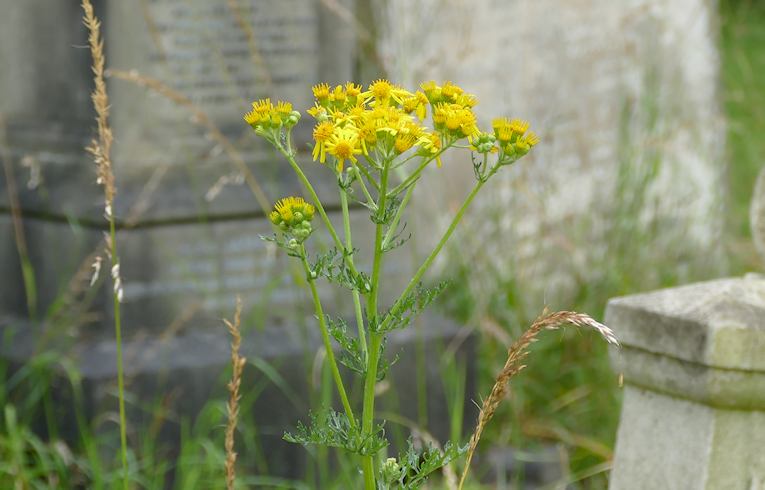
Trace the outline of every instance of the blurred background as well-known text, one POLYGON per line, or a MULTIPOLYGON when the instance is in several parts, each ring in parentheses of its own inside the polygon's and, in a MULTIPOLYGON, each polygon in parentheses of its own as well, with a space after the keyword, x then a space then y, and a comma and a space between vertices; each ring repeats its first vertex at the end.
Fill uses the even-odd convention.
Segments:
MULTIPOLYGON (((301 192, 292 170, 241 121, 251 100, 267 96, 289 100, 302 112, 312 105, 311 86, 318 83, 370 82, 382 76, 413 91, 425 80, 453 81, 477 96, 480 125, 487 128, 495 116, 527 119, 542 140, 532 153, 490 183, 437 263, 428 281, 451 281, 439 304, 408 332, 392 339, 388 355, 400 358, 381 387, 379 415, 396 447, 409 438, 466 441, 473 428, 477 406, 504 362, 506 348, 545 307, 581 311, 601 320, 608 298, 701 280, 764 270, 751 234, 749 214, 756 180, 765 155, 765 3, 758 0, 582 0, 421 0, 103 0, 92 2, 103 23, 117 190, 115 207, 124 286, 123 314, 131 470, 135 488, 222 488, 229 351, 223 317, 232 318, 237 294, 243 299, 243 353, 247 358, 237 445, 241 488, 352 488, 354 462, 322 450, 305 451, 280 439, 311 408, 333 404, 331 383, 299 268, 258 237, 272 232, 264 213, 282 196, 301 192)), ((0 488, 111 488, 119 478, 115 350, 102 189, 96 183, 95 165, 84 149, 94 134, 91 62, 79 4, 76 0, 0 0, 0 399, 0 488)), ((620 408, 619 374, 612 370, 605 344, 587 332, 549 332, 538 344, 481 441, 473 475, 474 488, 606 488, 620 408)), ((384 298, 391 302, 433 245, 472 186, 472 166, 462 157, 427 171, 406 221, 414 237, 389 260, 384 298)), ((294 133, 304 166, 333 219, 340 215, 333 174, 310 160, 311 123, 305 116, 294 133)), ((327 285, 320 293, 335 316, 351 313, 349 298, 327 285)), ((362 208, 353 210, 362 267, 370 222, 362 208)), ((360 401, 358 382, 351 395, 360 401)))

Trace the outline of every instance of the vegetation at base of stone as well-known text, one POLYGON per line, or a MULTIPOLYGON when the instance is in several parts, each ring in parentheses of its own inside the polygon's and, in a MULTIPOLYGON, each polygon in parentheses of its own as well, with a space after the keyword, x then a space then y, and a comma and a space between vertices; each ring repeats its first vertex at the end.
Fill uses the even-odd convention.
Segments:
POLYGON ((728 181, 730 216, 728 243, 736 270, 763 269, 752 246, 748 218, 748 211, 757 174, 765 165, 765 140, 761 135, 765 133, 765 48, 765 3, 757 0, 722 0, 720 4, 722 17, 721 30, 723 100, 728 119, 727 138, 728 181))

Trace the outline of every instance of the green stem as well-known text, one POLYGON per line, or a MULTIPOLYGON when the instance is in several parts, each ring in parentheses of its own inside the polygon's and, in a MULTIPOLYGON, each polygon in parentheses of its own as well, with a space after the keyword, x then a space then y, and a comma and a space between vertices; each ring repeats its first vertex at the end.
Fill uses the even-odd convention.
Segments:
MULTIPOLYGON (((119 410, 121 454, 121 458, 123 469, 123 486, 125 490, 129 490, 129 473, 127 457, 126 421, 125 410, 124 384, 123 365, 121 321, 119 289, 113 288, 112 294, 113 296, 117 366, 119 410)), ((115 225, 115 221, 112 214, 109 218, 110 228, 110 250, 113 267, 119 267, 120 263, 117 248, 115 225)), ((117 279, 113 277, 113 281, 117 279)))
POLYGON ((301 244, 301 259, 310 289, 315 308, 316 316, 318 317, 322 338, 327 357, 338 392, 343 406, 350 423, 351 427, 356 428, 356 423, 335 358, 330 339, 325 317, 318 293, 315 283, 315 279, 311 275, 311 270, 306 258, 305 248, 301 244))
MULTIPOLYGON (((364 387, 362 421, 362 434, 371 434, 374 420, 375 389, 377 378, 377 371, 383 335, 375 332, 370 332, 370 344, 367 356, 368 360, 364 387)), ((379 289, 379 282, 382 263, 383 223, 376 223, 375 230, 374 255, 371 282, 371 290, 368 296, 367 309, 367 317, 369 322, 377 322, 377 304, 379 289)), ((374 455, 363 457, 363 471, 366 490, 375 490, 375 472, 374 455)), ((381 174, 378 213, 385 213, 387 185, 390 162, 385 160, 381 174)))
POLYGON ((359 169, 361 168, 357 165, 354 165, 353 168, 354 172, 362 190, 367 200, 367 206, 376 206, 375 202, 370 193, 365 183, 361 173, 359 169))
POLYGON ((436 153, 427 158, 424 158, 417 169, 411 174, 400 184, 388 193, 389 197, 396 195, 419 178, 419 177, 429 163, 435 160, 450 147, 453 146, 453 142, 446 145, 436 153))
POLYGON ((406 193, 401 203, 398 208, 396 213, 386 233, 382 243, 382 248, 384 251, 388 247, 390 242, 393 238, 395 231, 397 228, 404 210, 408 204, 416 184, 416 181, 408 188, 406 193))
MULTIPOLYGON (((354 310, 357 326, 358 336, 365 358, 367 354, 366 336, 364 327, 362 310, 359 290, 353 289, 352 293, 354 305, 354 310)), ((351 229, 350 224, 350 219, 347 194, 345 189, 341 188, 340 193, 341 206, 342 210, 346 250, 351 251, 353 250, 351 229)), ((347 260, 351 267, 353 264, 353 255, 348 255, 347 260)))
MULTIPOLYGON (((338 250, 345 250, 344 246, 336 232, 323 207, 319 198, 310 182, 296 161, 293 154, 284 149, 280 144, 275 146, 285 157, 288 161, 297 175, 299 179, 310 195, 312 200, 331 236, 334 243, 338 250)), ((358 276, 358 272, 352 261, 346 260, 347 265, 354 276, 358 276)), ((347 254, 350 254, 351 250, 346 250, 347 254)))
POLYGON ((442 237, 436 246, 416 272, 402 293, 391 308, 390 313, 378 328, 384 332, 390 321, 399 311, 403 299, 407 297, 420 281, 423 276, 448 240, 463 217, 468 207, 485 183, 496 171, 497 167, 495 167, 486 178, 479 180, 465 200, 442 237))

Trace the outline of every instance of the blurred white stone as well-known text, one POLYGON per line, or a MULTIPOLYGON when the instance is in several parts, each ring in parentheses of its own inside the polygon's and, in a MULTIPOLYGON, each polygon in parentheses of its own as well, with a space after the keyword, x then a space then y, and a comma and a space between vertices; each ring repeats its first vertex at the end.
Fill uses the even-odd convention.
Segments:
MULTIPOLYGON (((624 236, 639 230, 651 253, 667 253, 674 273, 683 276, 686 261, 701 258, 708 265, 720 261, 718 241, 722 228, 720 180, 725 133, 718 101, 719 56, 716 47, 716 15, 713 5, 701 0, 653 0, 616 2, 609 0, 530 0, 422 1, 390 0, 382 14, 381 52, 392 78, 409 88, 424 80, 453 80, 480 98, 477 110, 484 128, 498 115, 528 119, 542 140, 529 156, 491 183, 469 219, 473 224, 458 238, 461 258, 472 267, 484 267, 480 288, 512 275, 539 301, 573 294, 575 287, 607 273, 603 261, 610 252, 616 230, 624 236)), ((438 208, 450 217, 473 182, 468 154, 432 171, 426 184, 439 192, 438 208)))
POLYGON ((760 173, 755 188, 751 208, 750 220, 753 240, 764 262, 765 260, 765 167, 760 173))

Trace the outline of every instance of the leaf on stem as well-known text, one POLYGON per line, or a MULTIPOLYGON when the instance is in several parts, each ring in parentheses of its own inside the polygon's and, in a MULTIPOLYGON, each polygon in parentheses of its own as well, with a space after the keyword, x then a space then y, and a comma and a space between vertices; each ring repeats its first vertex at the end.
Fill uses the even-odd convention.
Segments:
POLYGON ((415 317, 428 306, 445 290, 448 285, 448 281, 442 281, 435 286, 430 288, 423 287, 422 284, 418 284, 414 289, 397 303, 398 307, 392 308, 386 313, 382 322, 370 324, 370 330, 377 332, 386 332, 407 327, 415 317))
POLYGON ((309 427, 298 421, 294 434, 285 432, 283 439, 288 442, 306 445, 315 445, 342 448, 349 452, 365 456, 374 455, 389 444, 384 436, 384 430, 382 425, 375 426, 371 434, 363 434, 359 428, 351 425, 346 415, 328 409, 318 414, 311 413, 309 427))

